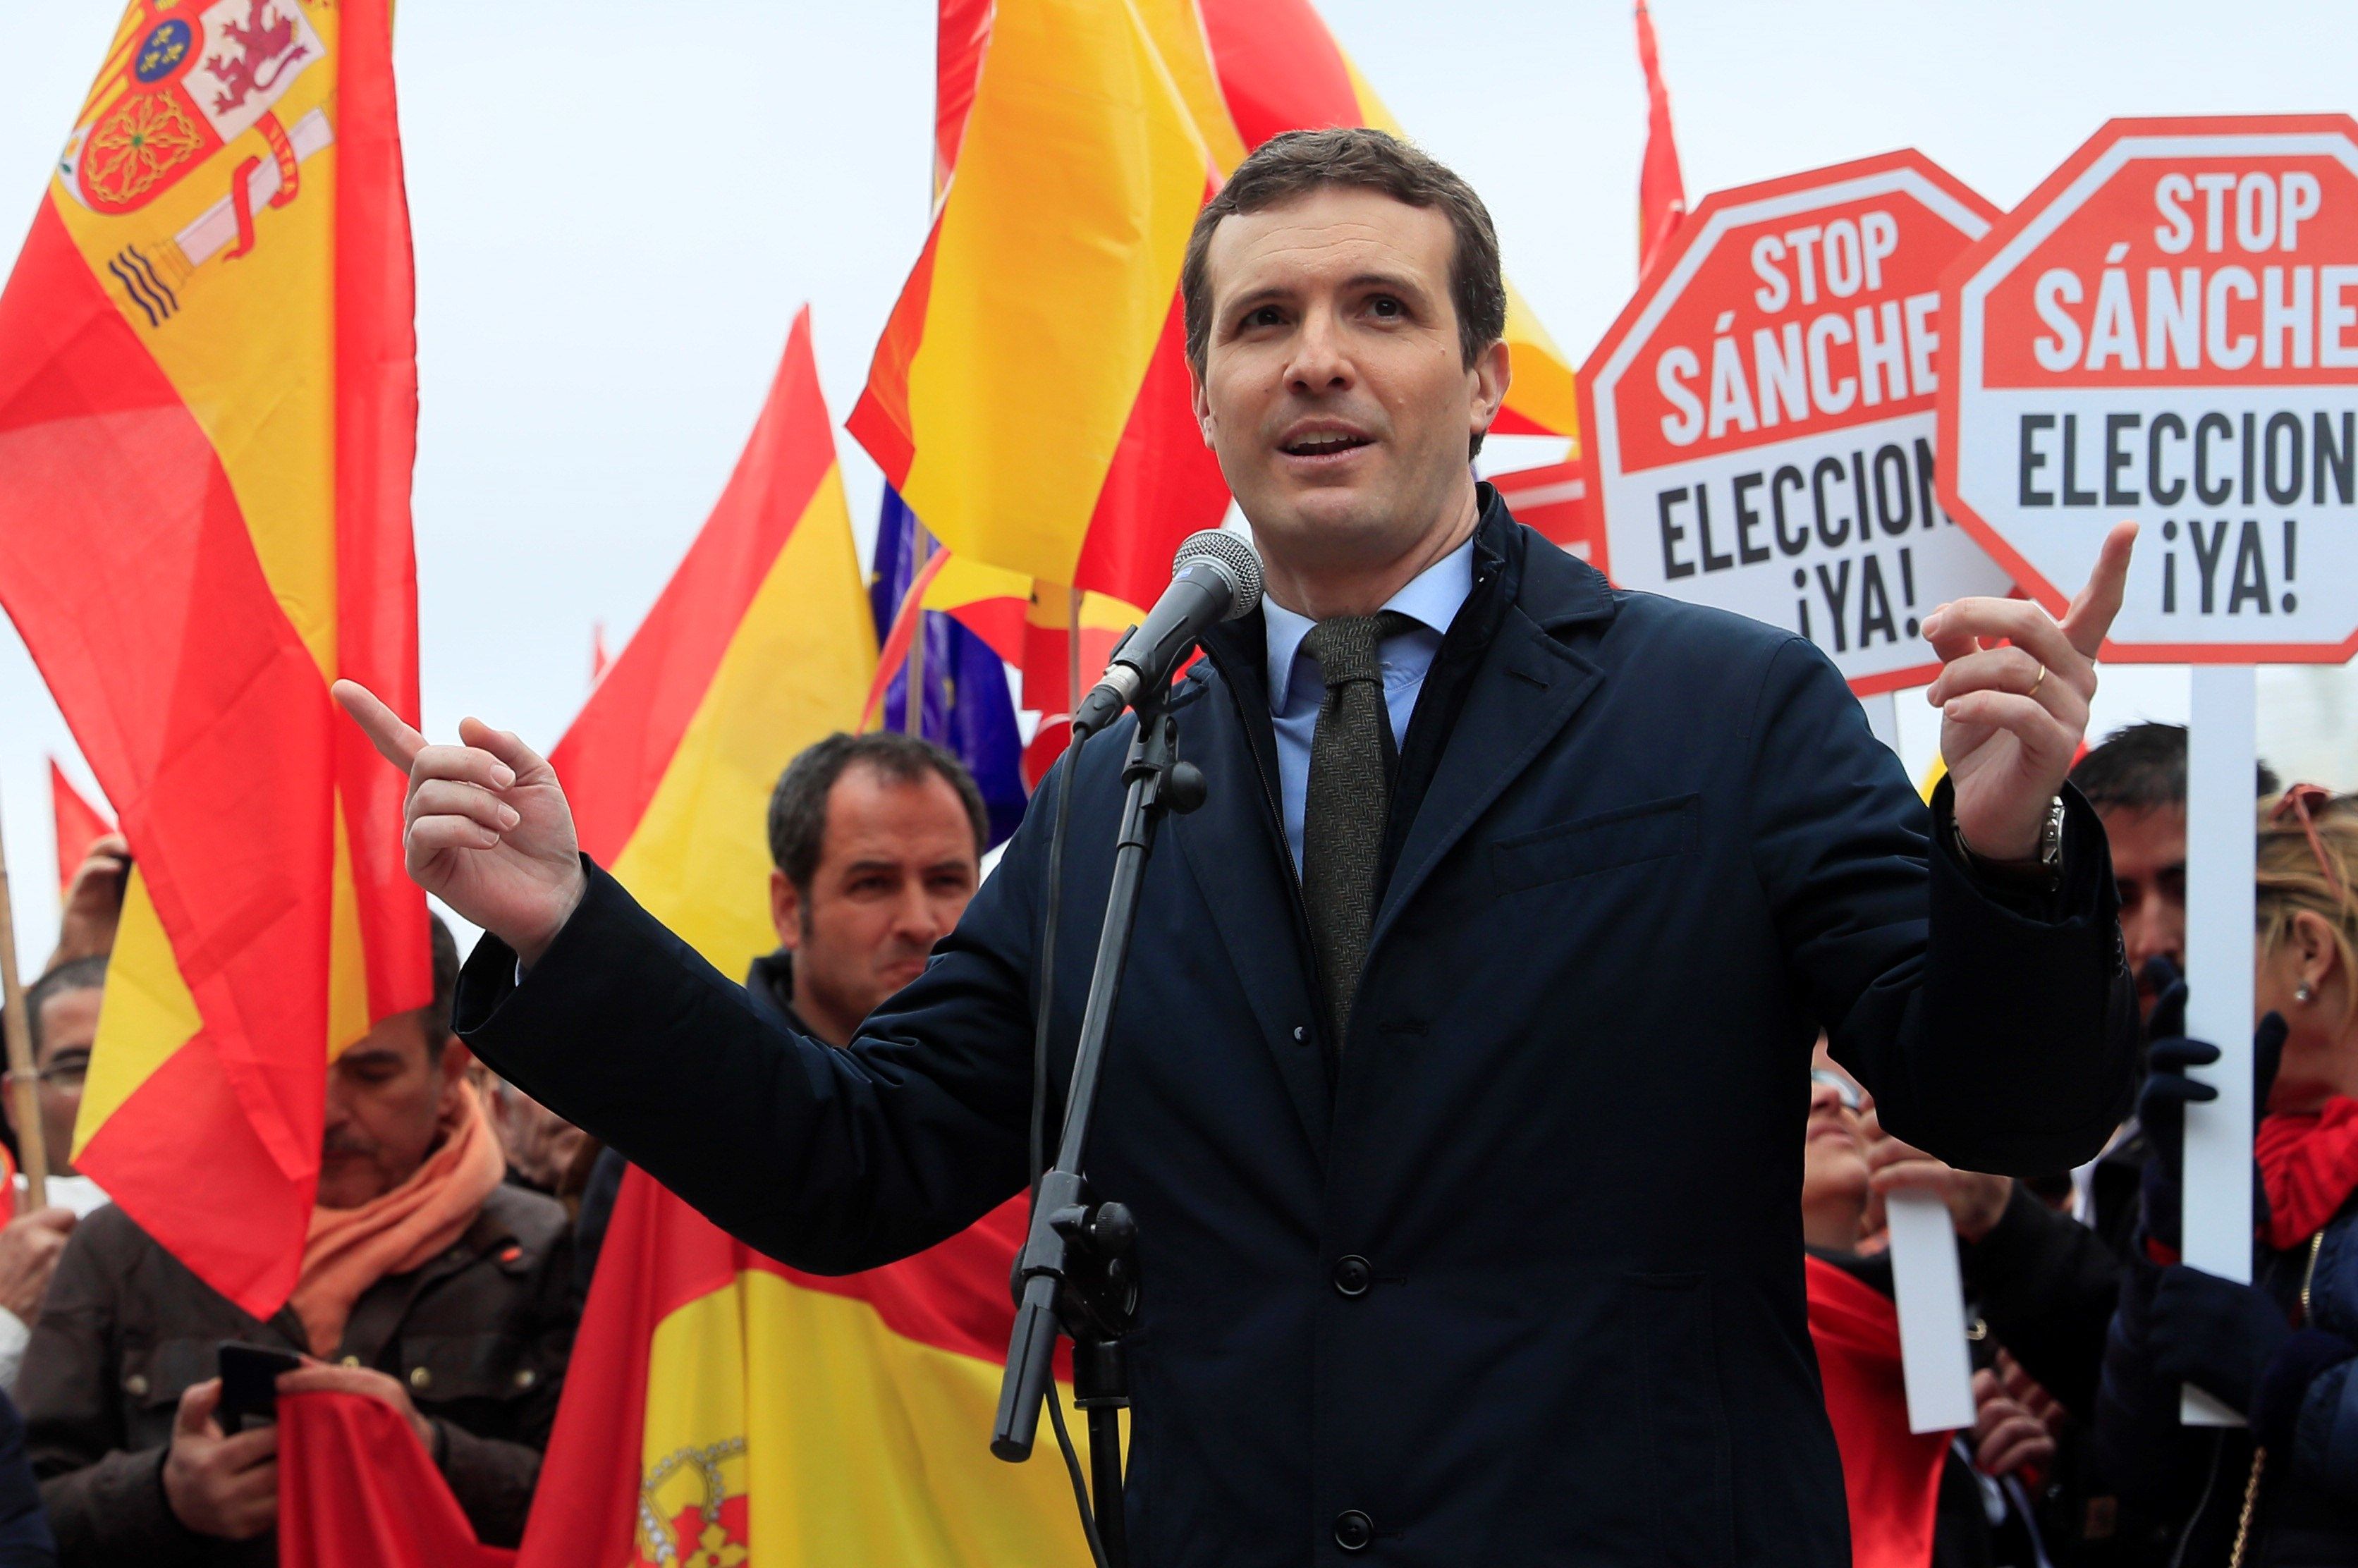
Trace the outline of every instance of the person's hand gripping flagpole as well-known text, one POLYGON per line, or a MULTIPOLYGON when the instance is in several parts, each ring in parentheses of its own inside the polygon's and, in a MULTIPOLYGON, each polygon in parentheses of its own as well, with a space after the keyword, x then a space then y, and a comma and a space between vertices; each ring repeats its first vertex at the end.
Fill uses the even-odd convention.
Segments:
POLYGON ((460 915, 505 942, 527 968, 538 960, 580 901, 587 887, 571 813, 552 767, 516 736, 470 718, 460 720, 459 745, 434 745, 366 688, 351 680, 338 680, 331 693, 386 760, 408 776, 404 819, 405 866, 410 878, 460 915))

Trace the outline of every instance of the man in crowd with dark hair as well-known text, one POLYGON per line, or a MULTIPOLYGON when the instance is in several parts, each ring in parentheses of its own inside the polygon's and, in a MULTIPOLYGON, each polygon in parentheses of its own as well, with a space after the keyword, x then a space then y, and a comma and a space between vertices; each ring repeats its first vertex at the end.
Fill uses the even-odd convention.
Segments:
MULTIPOLYGON (((13 1388, 30 1332, 59 1257, 77 1221, 108 1201, 97 1184, 77 1173, 70 1161, 73 1133, 98 1023, 108 960, 102 955, 70 959, 49 969, 24 992, 48 1175, 45 1208, 31 1210, 19 1199, 16 1215, 0 1228, 0 1390, 13 1388)), ((10 1130, 20 1138, 14 1096, 0 1095, 10 1130)))
POLYGON ((216 1346, 235 1339, 295 1351, 319 1362, 282 1379, 285 1391, 331 1390, 375 1397, 403 1413, 487 1544, 519 1541, 560 1388, 574 1325, 569 1230, 563 1210, 549 1198, 503 1184, 498 1144, 466 1076, 469 1054, 449 1029, 459 958, 439 920, 433 929, 435 994, 428 1008, 386 1019, 336 1057, 329 1071, 319 1199, 291 1301, 266 1322, 257 1321, 200 1281, 118 1208, 103 1208, 80 1226, 66 1247, 28 1349, 19 1387, 29 1447, 65 1564, 264 1564, 276 1563, 276 1427, 226 1433, 217 1420, 216 1346))
MULTIPOLYGON (((2151 960, 2166 958, 2170 971, 2183 971, 2184 961, 2188 744, 2185 726, 2148 721, 2125 726, 2092 750, 2072 768, 2071 780, 2094 807, 2106 830, 2120 901, 2120 920, 2128 968, 2138 979, 2140 1007, 2147 1015, 2168 981, 2151 960)), ((2263 761, 2256 766, 2255 798, 2274 795, 2280 787, 2273 770, 2263 761)))
POLYGON ((883 731, 855 736, 838 732, 806 749, 782 772, 768 809, 771 909, 780 947, 754 963, 746 985, 759 1011, 837 1047, 849 1045, 867 1014, 922 972, 936 942, 954 928, 979 882, 979 860, 988 843, 989 819, 979 789, 964 766, 943 748, 907 734, 883 731))
MULTIPOLYGON (((867 1015, 922 970, 935 943, 955 927, 977 887, 989 832, 988 812, 977 784, 956 755, 924 739, 889 730, 858 735, 837 733, 805 749, 782 771, 767 812, 770 903, 779 948, 753 961, 745 983, 748 999, 762 1017, 838 1047, 849 1046, 867 1015)), ((579 1234, 582 1286, 586 1289, 627 1162, 610 1149, 601 1154, 582 1200, 579 1234)))

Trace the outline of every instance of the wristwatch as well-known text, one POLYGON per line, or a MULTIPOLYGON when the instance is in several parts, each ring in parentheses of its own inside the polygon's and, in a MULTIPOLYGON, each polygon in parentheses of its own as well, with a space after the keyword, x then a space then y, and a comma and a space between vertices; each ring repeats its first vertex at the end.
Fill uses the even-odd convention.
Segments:
POLYGON ((1985 857, 1973 849, 1952 812, 1949 825, 1952 845, 1963 860, 1975 871, 2011 884, 2052 888, 2060 881, 2061 871, 2061 839, 2066 810, 2060 794, 2051 802, 2037 849, 2031 859, 2003 860, 1985 857))

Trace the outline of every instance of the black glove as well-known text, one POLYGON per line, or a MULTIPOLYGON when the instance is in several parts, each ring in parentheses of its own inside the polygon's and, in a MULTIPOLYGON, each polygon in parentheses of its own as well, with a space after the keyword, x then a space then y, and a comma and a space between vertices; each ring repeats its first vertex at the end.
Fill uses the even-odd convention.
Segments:
MULTIPOLYGON (((2215 1044, 2179 1035, 2154 1040, 2147 1055, 2147 1076, 2138 1105, 2138 1119, 2153 1153, 2143 1176, 2146 1227, 2149 1236, 2174 1250, 2180 1246, 2185 1105, 2205 1103, 2217 1099, 2217 1088, 2186 1076, 2187 1067, 2215 1065, 2222 1054, 2215 1044)), ((2265 1108, 2280 1064, 2287 1027, 2281 1016, 2272 1011, 2264 1018, 2254 1034, 2254 1106, 2265 1108)), ((2254 1175, 2255 1230, 2266 1225, 2265 1187, 2254 1175)))
POLYGON ((2164 1381, 2194 1384, 2240 1413, 2250 1412, 2262 1374, 2293 1334, 2284 1310, 2266 1292, 2252 1286, 2237 1284, 2180 1263, 2163 1268, 2149 1311, 2148 1332, 2155 1371, 2164 1381))
POLYGON ((2293 1442, 2300 1408, 2313 1381, 2328 1370, 2358 1357, 2358 1346, 2339 1336, 2314 1328, 2304 1328, 2292 1333, 2266 1365, 2255 1388, 2249 1421, 2259 1444, 2279 1454, 2288 1452, 2293 1442))

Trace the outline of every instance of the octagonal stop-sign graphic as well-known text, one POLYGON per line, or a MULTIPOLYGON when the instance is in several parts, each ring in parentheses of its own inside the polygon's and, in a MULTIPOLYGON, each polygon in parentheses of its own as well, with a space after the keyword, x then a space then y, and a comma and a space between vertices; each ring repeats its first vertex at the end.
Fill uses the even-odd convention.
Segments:
POLYGON ((1903 151, 1713 194, 1695 210, 1584 367, 1579 384, 1589 493, 1604 519, 1597 561, 1618 584, 1727 609, 1790 628, 1818 644, 1862 695, 1929 681, 1939 667, 1920 636, 1920 617, 1948 598, 2009 590, 2007 577, 1935 503, 1933 440, 1936 357, 1943 332, 1937 286, 1944 269, 1995 222, 1997 211, 1920 154, 1903 151))
POLYGON ((2141 524, 2126 594, 2104 655, 2127 660, 2235 663, 2347 660, 2358 648, 2358 123, 2337 115, 2112 121, 1943 277, 1942 312, 1955 329, 1942 351, 1939 456, 1942 501, 2050 610, 2060 613, 2093 566, 2104 534, 2124 518, 2141 524))

